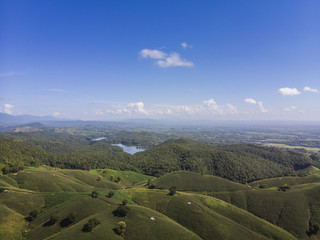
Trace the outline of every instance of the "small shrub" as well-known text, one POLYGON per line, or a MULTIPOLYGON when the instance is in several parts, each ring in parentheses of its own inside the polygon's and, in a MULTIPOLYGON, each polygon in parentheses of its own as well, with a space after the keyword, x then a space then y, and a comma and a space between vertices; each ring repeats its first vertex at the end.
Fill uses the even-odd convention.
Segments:
POLYGON ((128 213, 130 209, 128 206, 122 205, 118 207, 117 208, 117 209, 113 211, 113 215, 119 217, 125 217, 128 213))
POLYGON ((55 214, 50 217, 50 222, 52 225, 56 223, 60 218, 60 215, 59 214, 55 214))
POLYGON ((97 181, 101 181, 102 179, 102 177, 100 175, 97 179, 97 181))
POLYGON ((113 197, 115 193, 112 191, 110 191, 107 195, 108 198, 112 198, 113 197))
POLYGON ((155 185, 153 184, 151 184, 147 187, 150 189, 155 189, 155 185))
POLYGON ((71 223, 75 222, 75 219, 77 215, 77 212, 72 212, 68 214, 67 218, 71 223))
POLYGON ((259 188, 264 189, 262 188, 266 188, 266 184, 261 184, 260 183, 259 188))
POLYGON ((117 225, 114 229, 115 232, 122 237, 124 237, 125 232, 127 227, 125 222, 123 221, 119 221, 117 224, 117 225))
POLYGON ((38 210, 34 210, 30 212, 29 215, 28 219, 29 221, 33 221, 35 219, 39 216, 39 214, 38 210))
POLYGON ((170 190, 169 195, 174 196, 176 193, 176 186, 173 186, 169 188, 169 192, 170 190))
POLYGON ((93 199, 94 198, 97 198, 98 196, 98 192, 96 191, 92 191, 91 195, 93 199))
POLYGON ((121 177, 119 177, 121 176, 117 177, 116 181, 118 184, 121 180, 121 177))
POLYGON ((113 174, 110 176, 110 180, 113 181, 114 181, 115 177, 113 174))
POLYGON ((86 232, 90 232, 96 227, 101 224, 100 220, 96 219, 97 218, 93 218, 89 220, 88 223, 86 223, 83 227, 82 231, 86 232))
POLYGON ((73 212, 69 213, 67 217, 60 222, 60 226, 62 227, 66 227, 75 222, 77 214, 77 212, 73 212))
POLYGON ((278 188, 279 191, 287 192, 288 191, 292 188, 286 184, 283 186, 278 188))
POLYGON ((128 202, 127 198, 126 200, 125 198, 122 202, 122 205, 126 205, 128 202))

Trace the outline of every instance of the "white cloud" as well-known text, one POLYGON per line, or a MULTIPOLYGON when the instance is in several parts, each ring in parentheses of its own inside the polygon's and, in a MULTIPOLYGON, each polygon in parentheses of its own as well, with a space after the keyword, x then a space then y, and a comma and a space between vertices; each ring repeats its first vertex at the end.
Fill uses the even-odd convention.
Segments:
POLYGON ((180 44, 182 45, 181 46, 185 49, 189 46, 188 45, 186 42, 184 42, 180 44))
POLYGON ((182 59, 178 53, 174 52, 170 54, 168 54, 158 50, 146 49, 144 49, 139 52, 139 54, 142 58, 161 59, 156 61, 156 64, 161 67, 165 68, 170 67, 179 67, 177 66, 184 67, 193 67, 194 65, 194 63, 185 59, 182 59))
POLYGON ((250 98, 246 98, 244 101, 247 103, 252 104, 257 104, 259 107, 260 112, 264 113, 267 112, 268 112, 268 110, 264 108, 262 103, 261 101, 257 101, 254 99, 250 98))
POLYGON ((291 96, 298 95, 301 93, 295 88, 290 88, 287 87, 283 88, 278 89, 278 91, 276 92, 284 96, 291 96))
POLYGON ((175 53, 170 54, 169 56, 162 60, 159 60, 155 63, 161 67, 165 68, 170 67, 174 67, 178 66, 185 67, 193 67, 194 65, 194 63, 185 59, 181 59, 179 54, 174 52, 175 53))
POLYGON ((14 107, 14 105, 8 104, 4 104, 4 106, 2 107, 0 107, 0 112, 7 113, 5 114, 10 114, 11 116, 12 112, 12 111, 14 107))
POLYGON ((129 103, 128 105, 124 106, 114 107, 114 108, 110 110, 106 110, 106 113, 117 114, 126 114, 130 115, 135 114, 139 114, 148 115, 148 113, 145 109, 144 107, 144 103, 142 102, 138 102, 134 103, 129 103))
POLYGON ((55 112, 51 115, 54 117, 59 117, 61 114, 59 112, 55 112))
POLYGON ((292 112, 298 109, 297 108, 296 106, 292 106, 290 107, 284 108, 284 111, 287 112, 292 112))
POLYGON ((247 98, 244 100, 246 103, 255 104, 257 103, 256 100, 255 100, 251 98, 247 98))
POLYGON ((261 112, 264 113, 268 112, 268 110, 264 108, 261 101, 258 101, 257 103, 261 112))
POLYGON ((320 90, 316 89, 306 86, 306 88, 305 86, 303 90, 309 92, 318 93, 319 91, 320 90))
POLYGON ((99 116, 107 116, 115 118, 128 118, 143 117, 147 116, 153 118, 170 117, 183 118, 181 117, 195 118, 199 117, 203 119, 214 116, 218 116, 233 115, 239 113, 236 107, 228 103, 224 105, 218 105, 214 99, 208 99, 199 104, 187 105, 155 105, 148 109, 146 109, 143 102, 138 102, 130 103, 126 105, 121 105, 108 107, 106 110, 96 109, 92 111, 92 115, 99 116))
POLYGON ((229 110, 231 114, 238 114, 239 113, 236 107, 231 104, 227 103, 226 106, 227 104, 228 110, 229 110))
POLYGON ((161 59, 165 58, 167 55, 167 54, 163 52, 158 50, 144 49, 140 51, 139 55, 143 58, 161 59))

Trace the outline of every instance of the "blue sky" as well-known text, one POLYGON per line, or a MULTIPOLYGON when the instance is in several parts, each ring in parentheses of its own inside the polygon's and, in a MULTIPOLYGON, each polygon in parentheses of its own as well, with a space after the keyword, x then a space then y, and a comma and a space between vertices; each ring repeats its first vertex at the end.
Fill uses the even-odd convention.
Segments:
POLYGON ((320 1, 312 1, 160 1, 38 1, 0 0, 0 111, 15 115, 23 114, 55 116, 61 118, 92 120, 108 120, 132 118, 230 120, 320 120, 320 1))

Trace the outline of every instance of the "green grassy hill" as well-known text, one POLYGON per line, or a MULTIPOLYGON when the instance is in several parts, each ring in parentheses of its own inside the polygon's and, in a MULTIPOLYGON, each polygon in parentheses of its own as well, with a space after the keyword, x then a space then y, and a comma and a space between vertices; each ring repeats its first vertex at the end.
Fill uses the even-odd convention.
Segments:
POLYGON ((311 183, 319 182, 320 184, 320 172, 319 168, 311 167, 307 169, 307 170, 300 173, 301 176, 295 176, 281 177, 266 179, 261 180, 250 183, 250 185, 257 187, 268 187, 266 188, 283 186, 286 184, 291 186, 295 185, 311 183))
POLYGON ((266 220, 271 223, 281 227, 285 229, 289 232, 300 238, 305 239, 310 235, 312 235, 312 229, 317 227, 320 223, 319 215, 317 211, 320 205, 320 183, 308 183, 310 184, 305 184, 293 186, 288 192, 279 191, 278 188, 274 188, 258 190, 222 193, 214 193, 210 195, 221 199, 236 206, 246 210, 261 218, 266 220))
MULTIPOLYGON (((15 175, 9 175, 15 182, 20 188, 27 189, 39 192, 87 192, 92 191, 96 189, 120 189, 121 185, 113 182, 105 178, 98 179, 97 175, 87 171, 77 170, 56 170, 48 169, 44 170, 42 169, 29 169, 31 170, 26 170, 15 175)), ((13 181, 6 181, 3 177, 3 181, 9 183, 13 181)))
POLYGON ((154 179, 154 177, 145 175, 138 173, 130 171, 122 171, 110 169, 100 169, 96 170, 90 170, 90 172, 100 175, 106 178, 107 179, 112 179, 117 180, 120 176, 120 182, 125 185, 127 186, 131 186, 136 184, 139 183, 147 181, 149 179, 154 179))
POLYGON ((28 239, 104 239, 107 235, 109 239, 123 239, 116 235, 113 229, 120 220, 125 221, 127 225, 126 239, 188 239, 192 240, 201 239, 195 234, 189 230, 183 227, 171 219, 151 209, 136 205, 129 204, 130 210, 127 216, 123 218, 115 217, 112 213, 121 202, 119 199, 111 199, 101 196, 95 199, 87 195, 75 199, 71 201, 67 200, 58 206, 53 206, 45 211, 35 220, 30 225, 31 230, 28 235, 28 239), (88 233, 82 231, 83 226, 91 217, 96 217, 101 221, 101 225, 96 228, 94 232, 88 233), (72 212, 76 212, 76 221, 70 225, 64 226, 62 221, 72 212), (50 217, 54 214, 60 214, 60 220, 54 224, 50 224, 50 217), (158 221, 155 223, 150 220, 150 217, 155 217, 158 221))
POLYGON ((245 185, 234 182, 228 180, 223 178, 210 175, 202 175, 198 173, 189 172, 185 171, 179 171, 177 172, 170 173, 158 178, 151 182, 156 188, 160 188, 169 189, 169 187, 176 186, 178 191, 184 191, 207 192, 223 192, 230 191, 249 190, 245 185))
POLYGON ((158 190, 149 190, 134 189, 122 191, 138 204, 154 209, 162 213, 196 233, 203 239, 296 239, 291 235, 282 229, 271 224, 251 214, 232 205, 211 197, 190 193, 184 193, 180 192, 173 196, 167 195, 168 191, 158 190))
MULTIPOLYGON (((320 222, 320 183, 316 181, 312 183, 299 184, 293 185, 288 192, 282 192, 273 187, 261 189, 252 184, 252 188, 218 177, 183 171, 171 173, 151 181, 156 187, 166 188, 176 184, 178 191, 174 196, 168 195, 169 191, 162 189, 148 189, 143 186, 150 177, 135 173, 115 171, 110 169, 93 171, 75 170, 63 170, 45 167, 41 168, 31 168, 17 174, 4 175, 0 176, 0 186, 10 191, 0 193, 0 236, 7 236, 7 239, 22 239, 22 233, 29 239, 104 239, 107 235, 109 239, 128 239, 133 240, 148 239, 235 239, 240 240, 255 239, 290 239, 314 237, 318 234, 316 228, 320 222), (116 217, 112 213, 121 204, 123 199, 127 199, 130 210, 126 217, 116 217), (101 225, 89 233, 81 231, 83 227, 93 216, 101 221, 101 225), (113 229, 120 220, 126 222, 127 226, 124 238, 117 235, 113 229), (25 220, 32 210, 38 210, 41 215, 29 223, 25 220), (108 177, 111 173, 127 180, 119 183, 111 182, 108 177), (71 223, 66 221, 67 217, 70 213, 75 213, 75 221, 71 223), (52 225, 49 218, 56 214, 60 215, 58 221, 52 225), (135 185, 125 189, 126 185, 140 180, 144 183, 135 185), (98 198, 92 198, 90 193, 95 190, 99 192, 98 198), (105 197, 111 190, 116 194, 111 198, 105 197), (156 218, 156 222, 151 221, 151 217, 156 218)), ((318 171, 311 171, 308 176, 295 177, 303 179, 317 176, 318 171)))

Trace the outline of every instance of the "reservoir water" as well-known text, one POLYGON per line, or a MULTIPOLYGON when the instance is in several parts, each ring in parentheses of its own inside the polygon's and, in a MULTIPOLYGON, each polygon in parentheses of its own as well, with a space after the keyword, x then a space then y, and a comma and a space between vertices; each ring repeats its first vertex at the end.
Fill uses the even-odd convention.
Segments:
POLYGON ((112 144, 113 146, 117 146, 121 147, 124 151, 125 152, 126 152, 133 155, 134 154, 138 152, 144 151, 147 149, 145 148, 138 148, 135 146, 126 146, 122 144, 112 144))
POLYGON ((106 139, 106 137, 101 137, 93 139, 90 141, 100 141, 106 139))

